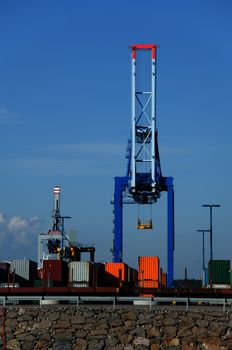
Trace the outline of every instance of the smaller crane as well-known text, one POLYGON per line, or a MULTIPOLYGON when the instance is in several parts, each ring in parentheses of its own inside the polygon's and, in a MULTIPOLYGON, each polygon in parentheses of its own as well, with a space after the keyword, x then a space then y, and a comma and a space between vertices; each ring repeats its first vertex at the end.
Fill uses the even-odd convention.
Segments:
POLYGON ((43 259, 63 259, 67 261, 81 261, 81 253, 86 252, 90 253, 90 261, 94 263, 95 246, 94 248, 93 244, 87 245, 82 245, 81 243, 73 244, 70 242, 69 237, 65 232, 64 227, 64 220, 72 218, 69 216, 62 216, 60 212, 60 186, 55 186, 53 191, 54 197, 54 205, 52 215, 52 219, 47 234, 43 233, 39 234, 38 241, 38 268, 42 267, 43 259))

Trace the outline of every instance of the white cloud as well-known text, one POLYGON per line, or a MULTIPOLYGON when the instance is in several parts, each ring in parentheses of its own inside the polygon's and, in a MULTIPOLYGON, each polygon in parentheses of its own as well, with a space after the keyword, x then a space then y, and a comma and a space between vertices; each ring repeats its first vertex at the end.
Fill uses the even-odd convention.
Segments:
POLYGON ((0 213, 0 223, 1 225, 5 224, 6 220, 6 216, 2 213, 0 213))
POLYGON ((10 220, 7 226, 7 227, 9 231, 24 230, 28 227, 28 222, 26 220, 19 216, 13 216, 10 220))
POLYGON ((30 258, 36 259, 37 251, 37 239, 39 232, 43 231, 42 226, 43 222, 38 216, 34 216, 27 219, 20 216, 15 215, 8 219, 6 217, 3 213, 0 213, 0 242, 1 246, 7 247, 1 251, 1 259, 11 259, 18 258, 26 256, 30 258))

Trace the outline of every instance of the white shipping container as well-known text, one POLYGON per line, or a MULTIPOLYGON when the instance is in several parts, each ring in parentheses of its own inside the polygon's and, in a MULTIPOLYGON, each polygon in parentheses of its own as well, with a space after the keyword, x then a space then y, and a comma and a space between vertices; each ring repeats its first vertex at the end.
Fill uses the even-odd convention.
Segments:
POLYGON ((69 282, 78 282, 87 283, 88 285, 88 287, 91 283, 93 278, 93 265, 91 262, 73 261, 68 264, 69 270, 69 282))
POLYGON ((26 259, 16 259, 11 262, 10 271, 12 272, 10 273, 15 272, 16 275, 24 279, 24 280, 31 281, 36 279, 37 277, 37 263, 33 261, 26 259))

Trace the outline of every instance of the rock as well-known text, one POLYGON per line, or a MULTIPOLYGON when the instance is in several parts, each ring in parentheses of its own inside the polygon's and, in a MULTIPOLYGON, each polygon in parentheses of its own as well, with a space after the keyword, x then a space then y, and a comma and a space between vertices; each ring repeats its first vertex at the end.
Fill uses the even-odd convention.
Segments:
POLYGON ((87 348, 87 341, 84 339, 80 339, 82 338, 78 339, 76 343, 73 347, 73 350, 86 350, 87 348))
POLYGON ((198 327, 205 328, 209 326, 209 324, 208 320, 204 320, 198 319, 196 322, 196 324, 198 327))
POLYGON ((228 348, 226 347, 222 347, 222 346, 209 343, 207 341, 203 343, 202 346, 202 350, 223 350, 228 348))
POLYGON ((226 332, 228 328, 227 324, 224 323, 215 322, 211 323, 211 324, 209 328, 209 335, 214 336, 214 337, 217 336, 223 336, 226 332))
POLYGON ((50 320, 44 320, 38 323, 38 328, 39 330, 48 329, 50 328, 52 323, 51 322, 50 320))
POLYGON ((11 329, 15 328, 18 324, 18 323, 17 319, 15 319, 9 318, 11 319, 6 319, 5 323, 5 327, 9 327, 11 329))
POLYGON ((148 332, 147 337, 149 338, 156 337, 160 337, 161 333, 159 329, 158 328, 153 326, 148 332))
POLYGON ((167 318, 163 320, 163 325, 168 326, 173 326, 178 325, 179 321, 177 319, 167 318))
POLYGON ((73 334, 71 330, 63 329, 59 329, 53 336, 54 339, 59 340, 63 340, 61 341, 67 340, 65 341, 72 340, 73 336, 73 334))
POLYGON ((47 350, 51 344, 52 343, 48 343, 44 341, 40 340, 36 343, 36 344, 33 350, 47 350))
POLYGON ((99 340, 91 340, 89 344, 87 350, 100 350, 104 349, 104 345, 105 345, 103 340, 97 341, 99 340))
POLYGON ((107 350, 121 350, 126 349, 120 345, 115 345, 117 346, 107 347, 107 350))
POLYGON ((19 341, 15 339, 12 339, 8 341, 7 344, 7 349, 10 350, 20 350, 20 345, 19 341))
POLYGON ((17 319, 18 315, 17 313, 13 311, 10 311, 6 313, 6 318, 9 319, 17 319))
POLYGON ((18 313, 19 316, 24 315, 26 313, 26 309, 21 307, 20 306, 18 313))
POLYGON ((143 328, 139 327, 138 327, 134 329, 129 332, 131 334, 138 337, 145 337, 145 330, 143 328))
POLYGON ((165 326, 164 328, 163 326, 162 333, 167 337, 176 337, 177 331, 177 327, 173 326, 165 326))
POLYGON ((136 346, 142 346, 149 347, 150 343, 149 339, 147 339, 142 337, 138 337, 134 339, 133 344, 136 346))
POLYGON ((165 341, 165 345, 167 345, 169 347, 178 347, 180 344, 180 340, 178 338, 175 338, 171 339, 166 339, 165 341))
POLYGON ((129 321, 127 320, 133 321, 137 321, 137 316, 133 313, 132 312, 128 313, 122 314, 122 320, 125 321, 129 321))
POLYGON ((177 336, 182 337, 186 337, 191 336, 192 332, 191 328, 189 327, 191 326, 182 326, 180 327, 179 327, 177 332, 177 336))
POLYGON ((52 350, 72 350, 72 346, 70 342, 64 341, 55 341, 53 344, 52 350))
POLYGON ((107 348, 110 347, 112 347, 118 344, 119 343, 119 339, 117 337, 110 335, 105 339, 105 344, 107 348))
POLYGON ((52 321, 56 321, 60 319, 60 314, 58 312, 54 312, 49 315, 49 320, 52 321))
POLYGON ((118 338, 121 344, 126 345, 132 342, 133 340, 133 336, 130 334, 118 334, 118 338))
POLYGON ((85 324, 86 318, 83 316, 75 315, 77 316, 73 316, 71 319, 71 323, 74 324, 85 324))
POLYGON ((90 335, 92 336, 105 335, 105 337, 108 333, 107 330, 106 330, 102 328, 98 328, 94 330, 92 330, 90 331, 90 335))
POLYGON ((150 349, 151 350, 159 350, 160 348, 159 344, 151 344, 150 349))
POLYGON ((88 332, 89 331, 83 330, 78 330, 76 331, 75 331, 74 335, 76 336, 74 337, 81 338, 85 338, 87 336, 88 332))
POLYGON ((119 327, 123 325, 125 323, 121 322, 123 321, 119 319, 117 320, 110 320, 109 322, 109 326, 112 327, 119 327))
POLYGON ((149 323, 152 321, 148 318, 144 318, 146 317, 142 318, 137 321, 137 325, 144 325, 149 323))
POLYGON ((60 328, 65 329, 69 329, 71 325, 69 320, 61 320, 63 321, 59 321, 54 327, 54 329, 58 329, 60 328))
POLYGON ((29 350, 34 349, 34 347, 35 343, 33 342, 28 341, 24 341, 23 340, 21 349, 24 350, 29 350))

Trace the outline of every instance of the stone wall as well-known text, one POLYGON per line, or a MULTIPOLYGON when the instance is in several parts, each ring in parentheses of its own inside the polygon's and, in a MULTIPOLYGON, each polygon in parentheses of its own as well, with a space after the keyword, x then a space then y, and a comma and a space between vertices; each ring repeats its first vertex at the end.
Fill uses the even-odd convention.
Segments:
MULTIPOLYGON (((205 311, 150 310, 146 307, 138 308, 121 307, 114 309, 110 307, 92 307, 82 306, 76 309, 75 307, 49 306, 35 307, 10 307, 5 310, 5 332, 7 343, 7 349, 38 350, 50 349, 55 350, 98 350, 105 349, 112 350, 133 349, 142 350, 149 349, 153 350, 164 349, 170 350, 187 349, 210 349, 214 350, 221 349, 232 349, 232 314, 228 312, 203 310, 205 311)), ((0 348, 3 349, 2 325, 1 332, 0 348)))

